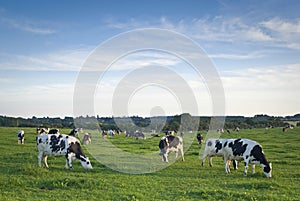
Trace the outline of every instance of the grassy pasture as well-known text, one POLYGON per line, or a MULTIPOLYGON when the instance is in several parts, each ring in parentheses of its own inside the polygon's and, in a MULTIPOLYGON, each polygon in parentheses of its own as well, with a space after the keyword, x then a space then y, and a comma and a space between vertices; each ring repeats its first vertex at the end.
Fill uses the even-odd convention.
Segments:
MULTIPOLYGON (((201 167, 201 161, 199 157, 200 148, 195 139, 190 149, 185 152, 185 163, 180 160, 162 170, 147 174, 125 174, 110 169, 96 161, 86 150, 85 152, 90 158, 93 165, 93 170, 87 171, 82 168, 78 160, 73 163, 74 171, 64 169, 65 157, 56 158, 48 157, 49 169, 38 168, 35 141, 35 128, 24 128, 25 134, 25 145, 17 145, 17 128, 9 128, 1 127, 0 132, 1 139, 0 146, 0 183, 1 189, 0 200, 99 200, 300 200, 300 159, 299 154, 300 128, 290 129, 284 134, 281 128, 276 128, 267 130, 263 129, 242 130, 231 134, 223 134, 222 138, 236 138, 241 137, 255 140, 262 144, 267 159, 273 163, 272 179, 267 179, 258 165, 256 169, 256 174, 252 175, 250 167, 247 178, 243 176, 243 163, 239 163, 239 169, 227 175, 224 172, 223 162, 221 158, 214 158, 214 167, 210 168, 207 159, 205 167, 201 167)), ((162 162, 158 153, 158 146, 159 138, 152 138, 144 140, 125 139, 124 135, 107 138, 119 148, 129 152, 138 153, 157 152, 158 162, 162 162)), ((174 154, 170 154, 170 159, 174 159, 174 154)), ((70 133, 66 130, 61 133, 70 133)))

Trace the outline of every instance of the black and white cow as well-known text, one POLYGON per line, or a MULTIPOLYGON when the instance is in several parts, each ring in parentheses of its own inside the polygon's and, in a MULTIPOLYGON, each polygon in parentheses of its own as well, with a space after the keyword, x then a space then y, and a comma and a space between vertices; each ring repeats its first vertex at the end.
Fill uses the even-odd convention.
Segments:
MULTIPOLYGON (((209 164, 211 168, 213 166, 212 161, 212 159, 214 156, 223 157, 223 147, 227 139, 220 139, 210 138, 208 139, 207 139, 205 144, 205 148, 202 159, 202 166, 204 166, 204 164, 206 157, 209 157, 209 164)), ((237 161, 233 160, 233 166, 235 170, 238 169, 237 165, 237 161)))
POLYGON ((49 128, 38 128, 36 130, 38 135, 39 134, 44 134, 42 133, 47 134, 48 134, 49 130, 49 128))
POLYGON ((60 134, 60 130, 58 129, 53 129, 49 130, 48 134, 60 134))
POLYGON ((261 145, 255 141, 254 141, 247 139, 227 139, 224 143, 223 148, 223 152, 225 167, 225 172, 228 173, 230 172, 228 161, 233 159, 239 161, 244 160, 245 163, 244 176, 247 176, 248 164, 252 164, 252 174, 256 173, 255 172, 255 164, 260 164, 262 167, 264 173, 269 179, 271 176, 272 168, 272 164, 268 162, 265 156, 261 145))
POLYGON ((202 144, 203 137, 199 132, 197 135, 198 144, 202 144))
POLYGON ((159 143, 160 153, 161 156, 162 154, 162 159, 164 162, 168 162, 168 154, 171 152, 175 152, 176 154, 176 160, 178 156, 178 151, 180 151, 182 157, 182 161, 184 161, 183 143, 183 139, 180 137, 178 136, 168 135, 163 137, 162 137, 159 143))
POLYGON ((18 144, 24 144, 25 138, 24 140, 25 134, 23 130, 18 130, 18 135, 17 133, 18 140, 18 144))
POLYGON ((79 137, 80 128, 79 130, 79 128, 75 128, 71 130, 69 135, 72 136, 79 137))
POLYGON ((46 168, 48 168, 47 159, 48 156, 65 156, 66 158, 66 163, 65 168, 68 168, 68 165, 72 170, 72 163, 76 158, 79 159, 82 165, 85 169, 92 169, 92 166, 90 160, 85 156, 83 152, 79 141, 77 138, 63 134, 41 134, 37 136, 38 160, 38 164, 40 168, 42 159, 44 160, 44 164, 46 168))

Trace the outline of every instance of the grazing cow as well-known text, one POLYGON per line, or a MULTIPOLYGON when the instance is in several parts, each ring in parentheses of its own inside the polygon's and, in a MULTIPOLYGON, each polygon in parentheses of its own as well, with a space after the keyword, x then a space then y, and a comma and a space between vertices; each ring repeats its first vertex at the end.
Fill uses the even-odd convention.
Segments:
POLYGON ((255 164, 260 164, 262 167, 264 173, 269 179, 271 176, 272 168, 272 164, 268 162, 266 158, 262 149, 262 146, 258 143, 254 141, 247 139, 227 139, 224 143, 223 147, 223 151, 225 167, 225 172, 227 173, 231 172, 228 165, 228 161, 233 159, 239 161, 244 160, 245 163, 244 176, 247 176, 248 164, 252 164, 252 174, 256 173, 255 172, 255 164))
POLYGON ((237 126, 234 130, 234 131, 239 132, 240 130, 239 126, 238 128, 237 126))
POLYGON ((198 144, 202 144, 203 137, 199 132, 197 135, 198 144))
POLYGON ((145 139, 146 139, 146 138, 143 132, 140 131, 130 132, 131 131, 127 132, 125 137, 128 138, 128 137, 132 137, 137 140, 139 139, 137 138, 145 139))
POLYGON ((86 145, 91 143, 91 134, 89 133, 85 133, 85 134, 82 140, 82 144, 85 144, 86 145))
MULTIPOLYGON (((209 157, 209 164, 211 168, 213 166, 212 162, 212 158, 215 156, 223 157, 223 147, 227 139, 217 139, 211 138, 206 140, 205 148, 202 159, 202 166, 204 166, 204 164, 206 157, 209 157)), ((233 166, 235 170, 238 169, 237 165, 237 161, 233 160, 233 166)))
POLYGON ((75 137, 79 137, 79 133, 80 129, 79 128, 75 128, 71 130, 69 134, 71 136, 75 137))
POLYGON ((288 125, 290 124, 286 125, 287 126, 283 127, 283 132, 286 132, 288 128, 289 129, 293 129, 295 127, 292 125, 288 125))
POLYGON ((37 142, 38 154, 38 163, 39 167, 41 167, 41 163, 42 159, 43 159, 45 167, 48 168, 47 159, 48 156, 64 156, 66 157, 66 161, 65 168, 68 168, 68 166, 72 169, 73 169, 72 164, 73 160, 78 159, 79 159, 82 165, 85 169, 92 169, 92 166, 89 159, 84 154, 81 147, 79 140, 75 137, 63 134, 41 134, 36 137, 37 142))
POLYGON ((49 128, 37 128, 36 130, 38 135, 39 134, 44 134, 42 133, 47 134, 49 132, 49 128))
POLYGON ((18 144, 24 144, 24 138, 25 134, 23 130, 18 130, 18 135, 17 133, 18 140, 18 144))
POLYGON ((49 130, 48 134, 60 134, 60 130, 58 129, 53 129, 49 130))
POLYGON ((171 152, 175 152, 176 154, 176 160, 178 156, 178 151, 180 151, 182 157, 182 161, 184 161, 183 143, 183 139, 180 137, 178 136, 168 135, 163 137, 162 137, 159 143, 160 153, 161 156, 162 154, 162 159, 163 161, 168 163, 168 154, 171 152))

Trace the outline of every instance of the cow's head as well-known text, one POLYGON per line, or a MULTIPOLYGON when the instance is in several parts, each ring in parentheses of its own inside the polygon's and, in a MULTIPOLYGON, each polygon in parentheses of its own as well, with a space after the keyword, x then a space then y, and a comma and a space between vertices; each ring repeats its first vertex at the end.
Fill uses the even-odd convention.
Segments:
POLYGON ((90 170, 88 169, 92 169, 92 166, 90 161, 88 157, 86 157, 80 156, 80 161, 82 165, 84 168, 90 170))
POLYGON ((270 163, 268 164, 263 167, 263 171, 267 178, 271 178, 272 176, 272 163, 270 163))

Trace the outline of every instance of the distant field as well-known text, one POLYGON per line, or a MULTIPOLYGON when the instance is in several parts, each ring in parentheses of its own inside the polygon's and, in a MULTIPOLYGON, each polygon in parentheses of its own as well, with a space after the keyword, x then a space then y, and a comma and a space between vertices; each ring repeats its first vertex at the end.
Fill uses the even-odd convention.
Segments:
MULTIPOLYGON (((223 162, 221 158, 214 158, 214 167, 210 168, 207 160, 205 166, 201 168, 201 161, 199 157, 200 146, 194 141, 191 147, 185 154, 185 163, 180 160, 165 169, 153 173, 138 175, 120 173, 110 169, 96 161, 86 150, 85 152, 90 158, 93 165, 93 170, 87 171, 82 168, 78 160, 73 163, 74 171, 64 169, 65 157, 56 158, 48 157, 49 169, 39 168, 37 164, 37 151, 35 143, 36 132, 34 128, 24 128, 25 134, 25 145, 17 145, 17 128, 0 127, 1 142, 0 147, 0 183, 1 189, 0 200, 69 200, 171 200, 300 200, 300 154, 300 128, 290 129, 283 134, 281 127, 267 130, 261 129, 242 130, 231 134, 223 134, 222 138, 236 138, 241 137, 256 140, 262 145, 267 158, 273 165, 272 179, 267 179, 258 165, 256 169, 256 174, 252 175, 250 167, 247 178, 243 176, 243 163, 239 163, 239 169, 227 175, 224 172, 223 162)), ((124 134, 107 139, 120 148, 129 152, 138 153, 157 152, 158 162, 162 162, 158 153, 158 146, 159 138, 154 138, 143 140, 125 139, 124 134)), ((69 134, 69 129, 61 132, 69 134)), ((174 158, 174 154, 170 154, 170 158, 174 158)))

